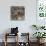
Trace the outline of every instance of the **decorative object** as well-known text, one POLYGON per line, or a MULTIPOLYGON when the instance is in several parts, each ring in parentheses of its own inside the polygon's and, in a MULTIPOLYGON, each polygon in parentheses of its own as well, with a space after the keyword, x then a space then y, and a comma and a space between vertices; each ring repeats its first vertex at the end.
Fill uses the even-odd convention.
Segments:
POLYGON ((11 28, 11 34, 19 33, 18 32, 18 27, 14 28, 11 28))
POLYGON ((24 20, 25 18, 25 10, 24 6, 11 6, 11 20, 24 20))
POLYGON ((43 39, 41 38, 46 38, 46 33, 44 32, 36 32, 32 34, 35 35, 33 36, 37 38, 37 42, 41 43, 40 42, 42 41, 39 41, 43 39))

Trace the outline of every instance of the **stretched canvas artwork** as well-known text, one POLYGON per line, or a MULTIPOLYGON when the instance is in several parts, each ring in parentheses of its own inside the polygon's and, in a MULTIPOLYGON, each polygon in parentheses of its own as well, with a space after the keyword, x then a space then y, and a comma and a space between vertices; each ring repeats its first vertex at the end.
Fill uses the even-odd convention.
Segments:
POLYGON ((46 0, 37 0, 37 5, 36 3, 37 7, 36 5, 37 9, 36 7, 37 12, 35 13, 37 13, 36 16, 36 23, 37 25, 41 25, 45 26, 46 24, 46 0))
POLYGON ((11 20, 24 20, 25 18, 25 10, 24 6, 11 6, 11 20))
POLYGON ((46 0, 38 0, 37 3, 37 15, 40 17, 44 17, 42 18, 46 17, 46 0))

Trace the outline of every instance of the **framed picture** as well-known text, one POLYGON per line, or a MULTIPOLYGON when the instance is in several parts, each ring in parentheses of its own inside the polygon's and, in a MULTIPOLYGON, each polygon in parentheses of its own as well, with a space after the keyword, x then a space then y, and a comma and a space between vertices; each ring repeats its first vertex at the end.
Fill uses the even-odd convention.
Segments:
POLYGON ((43 17, 43 18, 46 17, 46 0, 38 0, 37 3, 37 14, 40 18, 43 17))
POLYGON ((36 4, 37 10, 36 20, 36 24, 39 25, 44 25, 42 26, 46 25, 46 0, 37 0, 37 6, 36 4))
POLYGON ((11 6, 11 20, 24 20, 25 18, 25 10, 24 6, 11 6))

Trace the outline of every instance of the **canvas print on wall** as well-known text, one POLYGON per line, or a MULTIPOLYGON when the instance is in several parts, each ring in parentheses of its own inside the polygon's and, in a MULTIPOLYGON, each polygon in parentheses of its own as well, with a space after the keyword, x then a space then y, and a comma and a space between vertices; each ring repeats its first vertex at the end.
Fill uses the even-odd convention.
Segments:
POLYGON ((11 6, 11 20, 24 20, 25 18, 25 10, 24 6, 11 6))
POLYGON ((37 14, 40 18, 43 17, 43 18, 46 17, 46 0, 38 0, 37 3, 37 14))

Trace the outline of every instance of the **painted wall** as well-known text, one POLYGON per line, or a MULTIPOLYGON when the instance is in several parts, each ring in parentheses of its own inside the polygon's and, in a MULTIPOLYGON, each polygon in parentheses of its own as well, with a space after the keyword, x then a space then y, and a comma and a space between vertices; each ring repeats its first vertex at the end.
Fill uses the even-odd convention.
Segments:
MULTIPOLYGON (((29 30, 29 28, 31 24, 35 24, 36 23, 36 1, 33 1, 33 0, 28 0, 28 1, 27 0, 23 0, 23 1, 22 0, 8 0, 8 1, 7 0, 4 0, 3 2, 2 1, 0 1, 0 30, 6 29, 6 28, 16 27, 17 26, 19 27, 19 29, 21 29, 21 32, 28 32, 32 30, 29 30), (24 21, 12 21, 10 20, 10 6, 24 6, 25 7, 25 20, 24 21)), ((19 30, 20 31, 20 30, 19 30)), ((0 32, 1 33, 1 32, 0 32)))
POLYGON ((30 26, 33 24, 36 24, 36 0, 0 0, 0 34, 3 34, 5 32, 9 32, 9 30, 6 30, 12 27, 17 27, 15 26, 19 27, 19 32, 26 32, 24 33, 29 32, 30 34, 30 36, 32 36, 32 32, 33 32, 30 26), (25 20, 23 21, 11 21, 10 18, 10 7, 12 6, 24 6, 25 8, 25 20))

